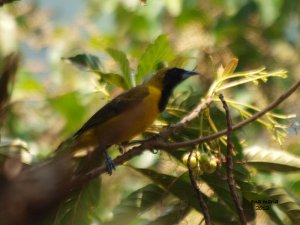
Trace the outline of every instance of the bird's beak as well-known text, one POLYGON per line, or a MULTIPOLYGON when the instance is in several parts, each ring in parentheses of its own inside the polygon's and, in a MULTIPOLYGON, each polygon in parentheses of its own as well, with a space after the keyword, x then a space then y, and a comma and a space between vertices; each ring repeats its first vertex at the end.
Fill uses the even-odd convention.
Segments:
POLYGON ((199 75, 199 73, 194 71, 185 71, 187 72, 183 73, 183 79, 186 79, 191 76, 195 75, 199 75))

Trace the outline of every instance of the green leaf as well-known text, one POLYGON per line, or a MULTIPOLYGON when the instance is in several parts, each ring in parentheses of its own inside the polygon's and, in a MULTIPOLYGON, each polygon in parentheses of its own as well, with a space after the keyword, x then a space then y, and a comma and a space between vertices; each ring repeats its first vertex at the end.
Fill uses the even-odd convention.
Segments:
POLYGON ((121 201, 121 202, 113 211, 114 216, 112 220, 104 224, 107 225, 115 225, 120 224, 120 221, 122 221, 122 224, 130 224, 131 221, 135 220, 140 213, 144 212, 150 208, 151 206, 160 201, 165 197, 167 196, 166 192, 161 188, 156 185, 152 184, 150 184, 130 194, 128 197, 121 201))
POLYGON ((227 182, 224 178, 224 180, 218 180, 220 181, 216 182, 217 177, 215 176, 210 175, 206 174, 203 174, 201 177, 212 189, 217 195, 217 196, 225 202, 229 206, 233 213, 235 209, 235 206, 231 195, 229 189, 227 182))
POLYGON ((99 81, 104 81, 111 84, 121 88, 125 90, 127 89, 127 85, 125 79, 121 75, 113 73, 105 73, 99 70, 95 70, 92 72, 94 72, 99 75, 100 75, 101 80, 99 81))
POLYGON ((16 91, 21 93, 18 94, 23 96, 31 92, 35 93, 34 92, 41 94, 44 93, 45 89, 45 88, 41 83, 41 82, 36 79, 31 73, 24 71, 20 71, 20 73, 18 75, 18 82, 16 82, 15 87, 16 91))
MULTIPOLYGON (((235 163, 233 169, 234 174, 234 178, 238 188, 237 189, 242 199, 242 203, 246 207, 244 208, 247 221, 253 221, 255 216, 254 210, 254 206, 251 202, 251 200, 258 198, 257 190, 255 185, 250 180, 250 175, 244 164, 235 163)), ((224 179, 220 179, 220 177, 226 177, 226 169, 223 163, 216 173, 210 174, 205 174, 201 175, 201 180, 205 182, 214 192, 220 201, 225 202, 228 208, 231 212, 233 214, 237 211, 233 201, 231 194, 229 190, 228 182, 224 179), (218 180, 218 182, 215 181, 218 180)), ((168 153, 177 159, 177 160, 181 162, 182 157, 187 151, 172 151, 168 153)), ((241 148, 236 137, 233 138, 236 148, 235 149, 239 152, 241 151, 236 149, 239 148, 241 148)), ((234 157, 236 161, 241 157, 236 156, 234 157)))
MULTIPOLYGON (((254 184, 248 180, 250 180, 249 175, 243 166, 239 164, 235 164, 233 169, 234 175, 234 180, 235 180, 239 197, 244 207, 246 217, 248 222, 253 221, 255 217, 254 206, 250 201, 258 197, 257 191, 254 184)), ((233 213, 236 213, 236 209, 230 190, 229 192, 229 187, 228 183, 226 179, 220 179, 220 177, 227 177, 225 165, 222 165, 222 167, 218 169, 217 173, 211 174, 202 174, 201 179, 213 190, 220 200, 225 202, 233 213), (215 181, 218 180, 218 182, 215 181)))
POLYGON ((280 214, 279 216, 277 211, 275 211, 272 207, 271 210, 267 210, 265 211, 273 222, 275 222, 276 225, 284 225, 286 224, 282 221, 281 216, 280 214))
POLYGON ((149 45, 141 57, 140 60, 137 70, 136 79, 136 83, 139 84, 145 76, 157 70, 157 66, 164 61, 170 62, 174 57, 173 49, 168 39, 167 35, 161 35, 157 37, 157 38, 154 42, 154 43, 149 45))
POLYGON ((269 199, 273 199, 278 201, 278 204, 274 204, 277 206, 296 224, 298 224, 300 220, 300 208, 299 204, 296 203, 296 199, 289 194, 282 188, 277 188, 273 187, 275 188, 270 188, 265 190, 263 193, 269 197, 269 199))
POLYGON ((252 202, 245 198, 243 198, 242 201, 242 206, 244 213, 247 222, 251 222, 255 220, 256 215, 254 205, 252 202))
POLYGON ((98 70, 100 67, 101 63, 98 57, 94 55, 90 54, 79 54, 74 56, 68 57, 64 57, 61 59, 68 60, 72 63, 79 66, 80 67, 82 67, 86 69, 94 70, 98 70))
POLYGON ((167 209, 165 213, 154 220, 144 224, 145 225, 172 225, 179 224, 180 220, 181 222, 190 210, 190 207, 187 205, 185 206, 184 207, 180 201, 178 204, 173 205, 167 209))
POLYGON ((125 54, 121 51, 110 48, 106 50, 119 66, 123 76, 125 79, 127 87, 127 89, 131 88, 133 86, 131 82, 131 74, 130 69, 129 62, 125 54))
MULTIPOLYGON (((250 180, 250 175, 244 164, 239 163, 235 163, 233 169, 234 175, 234 179, 237 185, 237 190, 239 194, 240 198, 243 198, 242 202, 246 207, 245 208, 247 217, 247 221, 252 221, 254 218, 254 205, 250 203, 252 199, 258 197, 257 191, 255 185, 250 180)), ((230 209, 232 214, 236 213, 236 208, 233 201, 231 193, 230 194, 228 183, 226 179, 220 179, 220 177, 226 178, 227 174, 226 173, 226 165, 224 164, 219 167, 218 171, 212 174, 205 174, 201 175, 201 180, 205 182, 215 193, 219 200, 226 203, 229 211, 230 209)), ((182 156, 187 151, 171 151, 168 153, 177 159, 177 160, 181 162, 182 156)), ((240 153, 242 151, 241 147, 238 143, 238 139, 235 137, 233 137, 233 141, 236 147, 235 150, 240 153)), ((235 160, 239 160, 240 156, 235 155, 234 158, 235 160)), ((222 146, 222 152, 224 152, 224 146, 222 146)))
POLYGON ((48 101, 49 105, 56 111, 54 112, 58 112, 63 116, 66 121, 65 130, 68 132, 72 132, 76 129, 78 128, 78 124, 73 122, 76 121, 83 121, 85 113, 86 113, 86 109, 82 104, 80 100, 80 97, 78 92, 70 92, 63 95, 60 95, 53 98, 49 98, 48 101))
MULTIPOLYGON (((154 182, 164 187, 168 191, 178 198, 182 201, 188 204, 195 209, 201 213, 202 213, 200 206, 193 188, 189 181, 189 178, 187 173, 180 177, 176 177, 164 174, 161 174, 151 170, 145 169, 134 169, 141 173, 149 178, 154 182)), ((227 224, 239 224, 237 218, 231 210, 229 210, 227 205, 222 202, 218 202, 214 201, 206 196, 206 195, 202 193, 207 204, 212 221, 216 223, 227 224)))
POLYGON ((257 3, 261 18, 262 24, 266 25, 264 26, 269 26, 273 24, 275 21, 280 15, 282 6, 283 6, 284 1, 282 0, 255 0, 256 4, 257 3))
POLYGON ((234 15, 248 2, 246 1, 240 1, 232 0, 228 0, 223 2, 223 6, 225 11, 228 15, 234 15))
POLYGON ((100 198, 100 179, 94 179, 85 186, 79 190, 73 192, 71 196, 62 203, 57 210, 56 215, 51 224, 54 225, 86 225, 91 224, 93 218, 94 210, 97 206, 99 202, 100 198))
POLYGON ((244 151, 245 157, 247 161, 248 164, 262 170, 269 171, 290 172, 299 171, 300 169, 300 157, 297 156, 283 151, 278 150, 264 149, 257 147, 258 148, 245 149, 244 151))

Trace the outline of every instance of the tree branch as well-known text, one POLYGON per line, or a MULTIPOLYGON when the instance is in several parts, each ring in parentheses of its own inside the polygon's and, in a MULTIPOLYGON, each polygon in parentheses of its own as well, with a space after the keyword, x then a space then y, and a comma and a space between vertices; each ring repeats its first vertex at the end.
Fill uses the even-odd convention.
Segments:
MULTIPOLYGON (((161 139, 157 138, 148 140, 144 142, 137 146, 132 147, 131 149, 122 155, 115 158, 114 161, 115 165, 120 165, 128 161, 135 156, 139 155, 146 149, 159 149, 169 151, 180 148, 192 146, 196 144, 200 144, 208 141, 213 140, 227 134, 227 129, 218 132, 214 134, 203 137, 200 137, 192 140, 176 143, 170 143, 166 142, 161 139)), ((270 111, 276 107, 286 99, 299 88, 300 84, 300 80, 294 84, 290 89, 280 96, 273 102, 264 109, 262 111, 258 112, 251 117, 238 123, 231 127, 233 131, 238 129, 254 121, 263 116, 270 111)), ((84 180, 88 180, 92 179, 97 176, 98 176, 106 171, 104 166, 102 166, 92 170, 84 175, 80 179, 84 180)), ((172 127, 169 129, 173 129, 172 127)), ((77 178, 73 178, 76 180, 77 178)))
POLYGON ((15 1, 20 1, 18 0, 0 0, 0 7, 6 4, 11 3, 15 1))
POLYGON ((193 109, 191 113, 184 117, 176 124, 167 128, 166 128, 160 132, 159 136, 163 138, 164 139, 168 138, 169 136, 175 132, 178 132, 186 127, 189 122, 190 122, 199 116, 200 113, 205 109, 213 102, 213 98, 212 97, 208 97, 208 98, 204 100, 202 99, 200 103, 193 109))
MULTIPOLYGON (((275 108, 285 100, 300 87, 300 80, 294 84, 290 89, 280 96, 273 102, 264 109, 250 117, 232 126, 233 131, 234 131, 256 120, 275 108)), ((168 150, 185 147, 192 146, 196 144, 198 144, 210 141, 220 137, 227 134, 227 129, 218 132, 214 134, 203 137, 200 137, 192 140, 175 143, 161 143, 159 147, 165 150, 168 150)))
MULTIPOLYGON (((6 107, 9 102, 10 96, 12 91, 12 87, 14 83, 15 78, 19 62, 19 55, 16 53, 11 53, 11 54, 4 58, 3 61, 3 67, 0 72, 0 91, 1 89, 0 96, 0 125, 1 127, 4 120, 6 112, 6 107)), ((1 0, 0 1, 0 7, 1 5, 1 0)))
POLYGON ((232 122, 229 108, 222 94, 219 94, 219 97, 223 105, 226 114, 227 130, 227 148, 226 161, 227 181, 229 186, 230 192, 234 202, 242 225, 247 225, 247 223, 242 206, 239 199, 236 188, 236 184, 234 179, 233 168, 233 156, 232 158, 233 152, 233 146, 234 148, 232 141, 232 122))
POLYGON ((201 208, 202 210, 205 222, 206 225, 212 225, 212 224, 209 213, 207 205, 204 199, 200 189, 199 186, 198 186, 194 176, 193 170, 191 167, 190 160, 193 153, 193 151, 192 150, 189 154, 188 161, 187 159, 187 164, 190 180, 195 192, 201 208))

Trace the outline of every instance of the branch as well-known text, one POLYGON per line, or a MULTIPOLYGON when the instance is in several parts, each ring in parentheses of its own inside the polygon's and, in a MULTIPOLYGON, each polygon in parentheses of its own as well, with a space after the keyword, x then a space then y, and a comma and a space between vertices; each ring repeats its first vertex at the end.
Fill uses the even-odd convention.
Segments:
MULTIPOLYGON (((153 149, 153 144, 157 143, 156 142, 155 140, 149 139, 149 140, 150 141, 144 142, 140 145, 134 147, 123 154, 119 156, 116 157, 113 161, 116 166, 121 165, 136 156, 140 154, 147 149, 153 149)), ((100 175, 104 173, 108 173, 105 165, 98 167, 82 175, 79 175, 73 178, 73 183, 72 187, 78 187, 82 185, 100 175)))
MULTIPOLYGON (((170 143, 166 142, 161 139, 150 139, 144 142, 139 145, 132 148, 128 151, 122 155, 115 158, 114 161, 115 165, 120 165, 134 157, 140 154, 146 149, 159 149, 169 151, 180 148, 185 147, 193 146, 196 144, 200 144, 208 141, 213 140, 227 134, 227 129, 218 132, 214 134, 192 140, 176 143, 170 143)), ((294 84, 290 89, 280 96, 272 103, 264 109, 262 111, 258 112, 251 117, 247 119, 240 122, 232 127, 233 131, 238 129, 254 121, 263 116, 270 111, 276 107, 286 99, 294 92, 295 92, 300 85, 300 80, 294 84)), ((105 166, 101 166, 92 170, 86 174, 81 179, 85 180, 89 180, 100 175, 101 174, 105 173, 105 166)), ((173 129, 172 127, 169 129, 173 129)), ((165 132, 167 131, 162 131, 165 132)), ((74 178, 77 179, 79 178, 74 178)))
MULTIPOLYGON (((293 93, 299 88, 300 84, 300 80, 294 84, 291 88, 279 97, 277 99, 264 109, 262 111, 258 112, 252 116, 247 119, 242 121, 236 125, 232 126, 232 130, 234 131, 256 120, 275 108, 285 100, 293 93)), ((186 147, 210 141, 220 137, 227 134, 227 129, 218 132, 214 134, 203 137, 200 137, 196 139, 175 143, 162 143, 160 144, 160 148, 166 150, 170 150, 178 148, 186 147)))
MULTIPOLYGON (((0 91, 1 89, 0 96, 0 126, 1 126, 5 116, 6 111, 7 111, 5 107, 6 107, 9 101, 12 90, 12 86, 13 86, 18 66, 19 62, 19 55, 16 53, 11 53, 11 54, 4 58, 3 61, 3 67, 0 72, 0 91)), ((0 1, 0 7, 1 5, 1 0, 0 1)))
POLYGON ((6 4, 16 1, 20 1, 18 0, 0 0, 0 7, 4 5, 5 4, 6 4))
POLYGON ((166 128, 160 132, 159 136, 163 138, 164 139, 168 138, 170 135, 183 129, 187 126, 187 124, 199 116, 200 113, 205 109, 213 102, 213 98, 211 97, 209 97, 204 100, 200 100, 202 101, 193 109, 191 113, 181 119, 178 123, 173 126, 166 128))
POLYGON ((206 225, 212 225, 212 224, 209 213, 208 208, 202 194, 200 189, 198 186, 194 176, 193 171, 190 164, 190 160, 193 153, 193 151, 190 151, 188 159, 187 164, 190 180, 195 192, 199 202, 200 206, 202 210, 205 222, 206 225))
POLYGON ((223 105, 226 114, 227 128, 227 148, 226 163, 227 177, 227 181, 229 186, 230 192, 234 202, 242 225, 247 225, 247 222, 244 213, 244 211, 241 204, 236 190, 236 186, 234 178, 233 169, 233 156, 232 158, 233 152, 233 146, 234 148, 232 141, 232 122, 230 114, 229 108, 222 94, 219 94, 219 97, 223 105))
MULTIPOLYGON (((205 109, 212 103, 213 99, 209 96, 207 99, 203 100, 199 103, 191 113, 181 119, 176 125, 168 127, 162 130, 159 135, 160 139, 165 139, 174 133, 179 131, 185 128, 188 123, 194 119, 205 109)), ((134 157, 140 154, 146 149, 154 149, 154 146, 157 146, 159 140, 155 137, 150 139, 136 142, 136 144, 141 144, 134 147, 129 150, 125 153, 117 157, 113 160, 115 165, 120 165, 134 157)), ((101 166, 94 169, 84 175, 80 177, 74 177, 74 184, 76 187, 83 184, 87 181, 92 179, 106 172, 105 166, 101 166)), ((135 143, 132 142, 128 144, 135 143)))

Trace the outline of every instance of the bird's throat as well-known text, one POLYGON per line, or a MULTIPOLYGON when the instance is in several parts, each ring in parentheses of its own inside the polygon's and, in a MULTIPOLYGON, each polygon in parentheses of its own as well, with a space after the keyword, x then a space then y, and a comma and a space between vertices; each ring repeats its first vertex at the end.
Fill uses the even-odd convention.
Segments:
POLYGON ((164 88, 162 91, 161 97, 159 103, 159 108, 160 112, 164 111, 167 105, 169 99, 172 93, 173 89, 171 88, 164 88))

